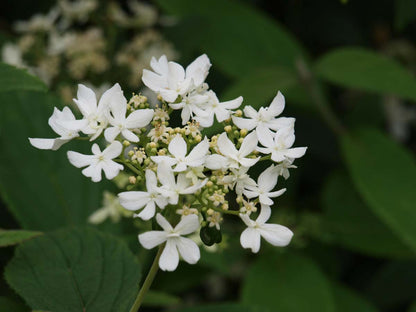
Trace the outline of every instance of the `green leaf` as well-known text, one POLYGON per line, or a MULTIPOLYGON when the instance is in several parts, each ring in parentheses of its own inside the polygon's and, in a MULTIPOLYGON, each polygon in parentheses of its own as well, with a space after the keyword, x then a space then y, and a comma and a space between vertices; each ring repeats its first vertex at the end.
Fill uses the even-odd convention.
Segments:
POLYGON ((79 229, 67 229, 45 234, 18 246, 14 256, 6 268, 5 277, 10 286, 18 292, 33 309, 52 311, 78 312, 85 311, 95 312, 118 311, 128 311, 137 293, 140 276, 140 267, 136 259, 123 242, 113 237, 99 232, 91 228, 83 228, 79 229))
POLYGON ((375 215, 383 221, 403 241, 416 252, 416 194, 415 190, 416 182, 416 167, 414 158, 402 147, 375 129, 364 129, 356 132, 354 136, 345 135, 342 139, 342 148, 344 156, 355 186, 375 215))
POLYGON ((392 232, 390 228, 380 221, 363 201, 355 190, 352 183, 346 176, 340 173, 331 176, 323 189, 323 206, 324 212, 323 221, 328 232, 336 242, 345 247, 371 256, 399 258, 415 256, 407 246, 396 236, 392 232))
POLYGON ((408 312, 416 312, 416 302, 414 302, 409 309, 408 312))
POLYGON ((2 247, 14 245, 18 244, 42 234, 41 232, 30 231, 20 230, 1 230, 0 228, 0 247, 2 247))
MULTIPOLYGON (((217 304, 202 306, 193 307, 181 309, 176 312, 268 312, 272 311, 261 307, 252 307, 234 303, 226 303, 224 304, 217 304)), ((274 311, 276 310, 271 310, 274 311)))
POLYGON ((38 78, 30 74, 25 70, 16 68, 16 67, 0 62, 0 92, 12 91, 23 90, 42 91, 46 91, 47 89, 46 85, 38 78))
POLYGON ((403 303, 410 302, 415 299, 416 289, 416 261, 395 261, 384 264, 375 272, 371 274, 371 280, 366 279, 367 284, 365 288, 366 296, 370 298, 384 311, 402 311, 403 303))
POLYGON ((272 311, 286 312, 293 311, 301 312, 306 311, 310 312, 314 311, 325 312, 335 311, 332 295, 329 283, 323 274, 313 262, 306 258, 296 255, 288 254, 278 256, 269 258, 264 257, 258 259, 248 271, 242 289, 242 302, 247 305, 256 305, 268 308, 272 311))
POLYGON ((144 306, 155 307, 162 307, 166 306, 167 307, 179 304, 180 302, 180 298, 166 293, 157 291, 149 290, 146 295, 144 299, 143 304, 144 306))
POLYGON ((23 228, 33 230, 53 230, 66 225, 85 224, 89 215, 101 205, 103 190, 107 188, 108 182, 94 183, 89 179, 82 175, 80 170, 70 165, 66 155, 66 149, 72 149, 86 153, 91 146, 86 142, 71 142, 64 146, 58 151, 50 151, 38 150, 30 145, 28 137, 57 137, 48 126, 48 118, 52 113, 54 105, 60 107, 61 103, 56 98, 43 93, 26 91, 0 93, 0 144, 4 147, 0 155, 0 194, 10 210, 23 228))
POLYGON ((357 293, 340 284, 338 285, 334 284, 332 289, 334 296, 335 303, 337 312, 352 312, 350 311, 359 312, 377 312, 377 309, 368 301, 357 293))
POLYGON ((354 88, 377 93, 397 95, 406 99, 416 100, 416 81, 413 75, 395 61, 372 51, 360 48, 342 48, 330 52, 317 61, 315 65, 315 70, 319 76, 333 83, 349 88, 354 88))
POLYGON ((283 27, 256 9, 239 1, 205 0, 194 1, 190 0, 157 0, 157 2, 167 13, 184 18, 185 24, 187 16, 198 23, 189 23, 188 27, 182 27, 180 32, 172 32, 180 41, 185 37, 188 48, 200 52, 207 53, 215 65, 228 74, 235 77, 252 72, 255 68, 273 65, 282 65, 293 69, 295 60, 304 54, 300 45, 283 27))
POLYGON ((0 298, 0 311, 9 312, 27 312, 28 310, 28 308, 24 305, 20 303, 18 303, 6 297, 2 296, 0 298))
POLYGON ((396 4, 395 25, 396 29, 401 30, 402 30, 410 23, 415 22, 416 16, 416 2, 412 0, 396 0, 395 3, 396 4))

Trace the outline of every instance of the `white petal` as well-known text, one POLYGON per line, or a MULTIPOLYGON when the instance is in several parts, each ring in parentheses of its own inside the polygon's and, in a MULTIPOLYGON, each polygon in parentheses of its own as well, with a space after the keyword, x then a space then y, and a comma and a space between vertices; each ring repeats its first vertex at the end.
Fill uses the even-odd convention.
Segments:
POLYGON ((177 268, 179 261, 179 255, 177 250, 176 245, 173 239, 168 239, 159 260, 159 266, 161 270, 166 271, 173 271, 177 268))
POLYGON ((166 162, 162 161, 162 162, 158 164, 157 172, 157 176, 160 182, 169 189, 171 189, 175 184, 176 186, 174 174, 171 168, 166 162))
POLYGON ((125 124, 127 128, 131 129, 136 128, 142 128, 148 126, 151 121, 153 117, 154 111, 151 109, 141 109, 133 112, 127 117, 126 122, 125 124))
POLYGON ((224 131, 219 137, 217 141, 217 145, 222 154, 223 154, 227 156, 235 156, 237 153, 237 151, 234 145, 229 139, 227 136, 227 135, 224 131))
POLYGON ((148 192, 152 192, 156 189, 157 185, 157 178, 155 172, 149 169, 146 169, 145 175, 146 181, 146 188, 148 192))
POLYGON ((275 145, 274 140, 274 134, 267 128, 263 125, 259 125, 256 129, 258 139, 261 144, 266 147, 270 148, 274 146, 275 145))
POLYGON ((122 130, 122 134, 123 138, 124 138, 129 141, 132 142, 139 142, 139 140, 138 136, 131 131, 127 129, 123 129, 125 130, 122 130))
POLYGON ((169 232, 173 230, 173 229, 169 222, 159 213, 156 216, 156 220, 157 222, 162 228, 165 232, 169 232))
POLYGON ((287 152, 284 153, 286 157, 293 158, 299 158, 303 156, 306 153, 307 147, 299 147, 297 148, 292 148, 285 151, 287 152))
POLYGON ((262 204, 267 205, 271 205, 273 204, 273 200, 272 200, 265 194, 260 194, 259 198, 259 202, 262 204))
POLYGON ((115 139, 120 133, 120 129, 117 127, 110 127, 106 129, 104 133, 105 138, 107 141, 108 142, 113 142, 115 139))
POLYGON ((240 155, 244 157, 252 152, 256 149, 258 142, 257 135, 255 131, 253 131, 245 137, 241 145, 239 152, 240 155))
POLYGON ((186 235, 194 232, 198 229, 200 225, 199 220, 197 215, 193 214, 185 216, 181 219, 181 220, 176 226, 174 230, 182 235, 186 235))
POLYGON ((92 155, 86 155, 76 152, 72 151, 68 151, 67 154, 69 160, 71 164, 78 168, 84 167, 91 164, 93 161, 95 157, 92 155))
POLYGON ((166 238, 166 233, 163 231, 149 231, 138 236, 139 241, 142 246, 147 249, 151 249, 161 244, 166 241, 167 237, 166 238))
POLYGON ((241 96, 238 97, 238 98, 228 101, 222 102, 219 104, 223 107, 227 109, 235 109, 239 107, 241 105, 243 101, 243 97, 241 96))
POLYGON ((285 194, 286 188, 283 188, 283 189, 273 192, 268 193, 267 195, 272 198, 277 197, 283 194, 284 192, 285 194))
POLYGON ((254 159, 248 158, 243 158, 239 160, 240 164, 245 167, 250 167, 257 163, 259 161, 260 157, 258 157, 254 159))
POLYGON ((260 213, 256 220, 257 223, 260 224, 265 224, 266 220, 267 222, 271 215, 271 209, 269 205, 263 205, 262 203, 260 213))
POLYGON ((246 117, 248 117, 254 119, 257 117, 258 113, 252 106, 246 105, 248 106, 245 106, 243 110, 246 117))
POLYGON ((241 214, 239 215, 240 217, 247 226, 247 227, 251 227, 255 225, 254 220, 253 222, 247 214, 241 214))
POLYGON ((228 164, 228 161, 226 157, 216 154, 212 154, 214 155, 208 155, 205 159, 205 165, 208 169, 215 170, 226 168, 228 164))
POLYGON ((176 164, 178 159, 167 156, 151 156, 152 161, 153 161, 158 164, 162 163, 163 162, 169 166, 170 167, 176 164))
POLYGON ((195 167, 201 166, 204 163, 206 154, 208 153, 209 145, 208 139, 205 137, 203 141, 202 141, 194 147, 186 158, 186 162, 188 166, 195 167))
POLYGON ((177 246, 179 253, 186 262, 190 264, 194 264, 197 263, 200 258, 200 251, 196 243, 190 239, 189 238, 179 237, 179 241, 177 242, 177 246))
POLYGON ((196 87, 202 84, 205 80, 208 74, 209 70, 211 66, 210 60, 206 54, 204 54, 195 59, 191 64, 190 63, 186 69, 186 77, 192 79, 196 87))
POLYGON ((74 99, 74 101, 77 105, 81 112, 84 116, 87 116, 95 112, 97 107, 97 102, 95 94, 91 89, 79 83, 78 88, 77 95, 77 99, 74 99))
POLYGON ((176 135, 171 141, 168 146, 168 148, 169 152, 177 158, 184 158, 186 154, 187 150, 187 145, 184 139, 180 135, 176 135))
POLYGON ((39 149, 48 150, 55 150, 59 149, 63 144, 71 140, 63 140, 59 138, 54 139, 38 138, 29 138, 31 145, 39 149))
POLYGON ((152 218, 155 214, 156 209, 155 208, 155 202, 153 201, 149 201, 147 205, 145 207, 137 216, 144 220, 148 220, 152 218))
POLYGON ((268 242, 274 246, 287 246, 290 242, 293 236, 293 232, 291 230, 284 226, 276 224, 266 224, 259 228, 260 234, 261 236, 268 242))
MULTIPOLYGON (((109 108, 112 102, 113 101, 117 101, 118 104, 120 104, 119 102, 123 101, 124 96, 120 86, 117 82, 116 84, 111 87, 111 88, 104 92, 99 101, 97 109, 97 113, 102 114, 109 108)), ((119 108, 124 110, 125 109, 120 106, 118 106, 119 108)))
POLYGON ((168 63, 166 55, 162 55, 157 61, 155 57, 152 57, 150 64, 150 65, 155 72, 161 75, 167 75, 168 73, 168 63))
POLYGON ((93 182, 98 182, 102 180, 101 171, 102 169, 100 165, 94 163, 82 170, 82 174, 86 176, 86 177, 90 177, 93 182))
POLYGON ((266 192, 268 192, 274 188, 277 183, 278 177, 278 172, 275 166, 271 165, 273 166, 268 167, 266 170, 261 173, 258 179, 258 185, 260 189, 266 192))
POLYGON ((123 170, 123 165, 117 163, 113 161, 107 161, 103 163, 102 168, 104 172, 107 179, 110 180, 114 178, 118 175, 120 170, 123 170))
POLYGON ((103 156, 107 159, 113 159, 117 157, 121 154, 122 150, 122 144, 118 141, 113 141, 102 153, 103 156))
POLYGON ((246 129, 249 131, 255 128, 257 124, 255 120, 253 119, 249 119, 233 116, 232 117, 233 123, 240 129, 246 129))
POLYGON ((150 200, 149 195, 147 192, 137 191, 126 191, 128 192, 123 192, 118 194, 119 200, 120 200, 120 204, 125 208, 129 210, 134 211, 139 209, 146 205, 149 201, 150 200))
POLYGON ((166 77, 163 77, 151 71, 144 69, 143 71, 142 80, 145 85, 150 89, 156 92, 157 92, 161 89, 167 87, 167 82, 166 77))
POLYGON ((274 117, 279 115, 283 112, 285 105, 285 101, 284 97, 280 91, 279 90, 277 94, 275 97, 272 101, 272 102, 268 108, 268 112, 274 117))
POLYGON ((240 242, 242 246, 242 247, 247 249, 249 248, 251 249, 253 253, 257 253, 259 251, 260 247, 260 242, 261 238, 260 234, 256 229, 252 228, 249 227, 243 231, 240 237, 240 242))

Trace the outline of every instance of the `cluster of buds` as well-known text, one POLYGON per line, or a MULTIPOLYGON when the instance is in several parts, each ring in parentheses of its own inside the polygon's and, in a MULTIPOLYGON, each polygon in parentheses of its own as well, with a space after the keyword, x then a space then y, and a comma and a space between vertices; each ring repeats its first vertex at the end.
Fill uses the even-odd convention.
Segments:
POLYGON ((273 200, 284 193, 285 189, 275 190, 279 175, 287 179, 294 160, 304 155, 306 147, 292 148, 295 139, 294 128, 295 118, 278 117, 284 109, 285 101, 283 95, 279 92, 268 107, 254 108, 246 105, 241 112, 242 97, 222 103, 205 82, 211 64, 207 56, 202 54, 185 69, 175 62, 169 62, 165 56, 151 61, 152 71, 144 69, 142 78, 145 85, 156 93, 159 102, 151 106, 143 95, 134 95, 128 102, 119 85, 115 85, 104 93, 98 103, 94 92, 83 85, 79 85, 77 97, 74 101, 83 117, 77 120, 68 107, 60 111, 56 108, 48 123, 60 137, 53 139, 29 139, 32 145, 41 149, 57 149, 70 140, 86 134, 93 142, 103 136, 107 144, 102 151, 96 142, 92 147, 92 156, 69 151, 68 156, 70 163, 79 168, 83 168, 82 173, 96 182, 101 180, 103 170, 107 179, 112 179, 125 170, 129 176, 129 184, 124 192, 118 194, 120 205, 132 212, 134 217, 149 221, 155 218, 159 228, 139 235, 138 239, 144 248, 150 249, 163 244, 159 265, 162 270, 175 271, 181 256, 184 261, 193 264, 199 260, 200 252, 196 242, 184 236, 199 231, 201 239, 207 246, 221 242, 221 232, 224 215, 232 215, 241 219, 246 226, 240 237, 242 247, 259 252, 261 237, 274 246, 287 246, 294 234, 285 226, 267 223, 271 215, 273 200), (262 172, 256 181, 249 174, 250 168, 263 161, 274 163, 262 172), (215 119, 224 125, 224 130, 210 138, 204 135, 203 129, 214 125, 215 119), (171 118, 175 110, 180 110, 180 126, 174 125, 171 118), (237 204, 228 202, 233 198, 237 204))

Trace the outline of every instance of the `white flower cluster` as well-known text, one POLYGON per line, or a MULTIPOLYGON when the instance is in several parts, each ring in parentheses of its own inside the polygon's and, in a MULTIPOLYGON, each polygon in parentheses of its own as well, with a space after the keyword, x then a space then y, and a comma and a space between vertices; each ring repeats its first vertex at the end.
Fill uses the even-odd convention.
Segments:
POLYGON ((242 102, 242 97, 221 103, 205 81, 211 65, 207 55, 201 55, 185 69, 175 62, 169 62, 165 56, 151 61, 152 71, 144 69, 142 78, 145 85, 156 93, 160 102, 151 109, 146 97, 135 94, 128 102, 118 84, 106 91, 98 102, 93 90, 79 84, 77 97, 74 101, 83 118, 77 119, 67 106, 61 112, 56 108, 48 123, 60 137, 53 139, 30 138, 31 144, 37 148, 56 150, 65 143, 85 133, 93 142, 103 136, 107 144, 103 150, 94 142, 91 156, 72 151, 68 152, 69 162, 79 168, 84 168, 82 173, 96 182, 101 180, 102 170, 108 179, 114 179, 124 168, 130 176, 127 190, 118 194, 120 204, 142 220, 150 220, 155 217, 160 229, 140 234, 138 238, 142 246, 149 249, 164 244, 159 264, 162 270, 175 270, 181 257, 188 263, 196 263, 200 257, 199 248, 193 240, 184 236, 200 230, 201 239, 207 246, 221 241, 221 223, 225 214, 238 216, 247 227, 242 233, 240 239, 242 247, 259 252, 261 237, 274 246, 287 246, 294 234, 282 225, 267 223, 271 215, 273 199, 284 193, 285 189, 275 190, 279 175, 289 178, 289 168, 294 168, 293 160, 304 155, 306 147, 292 147, 295 139, 294 128, 295 118, 279 117, 285 106, 284 96, 279 91, 268 108, 261 107, 258 112, 252 106, 246 106, 243 111, 238 109, 242 102), (271 161, 275 163, 262 172, 256 181, 249 176, 249 169, 260 161, 271 161), (213 126, 215 120, 224 123, 224 131, 209 138, 201 133, 204 128, 213 126), (172 128, 176 109, 180 111, 181 126, 172 128), (237 195, 233 203, 229 203, 231 190, 237 195), (256 214, 259 206, 260 210, 255 220, 252 215, 256 214))

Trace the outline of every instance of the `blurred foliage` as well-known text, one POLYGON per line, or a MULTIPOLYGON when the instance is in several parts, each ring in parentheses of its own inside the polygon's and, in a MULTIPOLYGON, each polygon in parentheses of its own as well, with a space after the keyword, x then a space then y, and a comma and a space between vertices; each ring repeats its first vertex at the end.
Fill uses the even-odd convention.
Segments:
MULTIPOLYGON (((289 190, 278 202, 274 221, 288 226, 296 233, 292 245, 282 250, 263 244, 261 252, 255 256, 240 248, 238 238, 243 228, 227 219, 231 229, 215 252, 203 249, 200 263, 194 267, 181 263, 177 271, 158 275, 144 311, 249 312, 296 311, 387 311, 416 311, 416 170, 415 163, 416 85, 414 74, 416 67, 416 6, 413 0, 362 1, 304 0, 278 1, 254 0, 155 0, 162 15, 175 21, 159 31, 174 44, 184 65, 201 53, 207 53, 214 65, 208 82, 224 101, 243 94, 246 104, 258 107, 268 104, 279 89, 286 96, 286 114, 296 117, 297 145, 310 147, 289 181, 278 181, 289 190)), ((136 239, 137 229, 128 222, 103 224, 99 230, 113 233, 118 238, 79 226, 86 225, 88 216, 101 205, 103 190, 115 187, 110 184, 93 184, 67 163, 64 152, 44 153, 29 146, 27 137, 47 136, 50 132, 46 121, 54 105, 62 105, 58 97, 45 92, 46 88, 36 77, 0 63, 0 140, 2 147, 0 159, 1 229, 17 228, 48 232, 27 241, 30 236, 4 236, 5 231, 0 232, 2 246, 23 242, 13 251, 12 247, 0 248, 0 262, 3 267, 8 263, 6 276, 10 284, 31 308, 52 309, 56 311, 80 311, 67 268, 72 268, 84 299, 90 299, 89 311, 111 311, 111 302, 121 301, 118 311, 125 311, 137 282, 139 267, 131 253, 137 254, 145 274, 153 255, 140 249, 136 239), (30 276, 40 273, 42 281, 36 284, 30 276), (120 288, 127 297, 113 296, 120 288), (45 254, 37 254, 31 250, 41 248, 45 254), (91 298, 100 295, 100 306, 91 298), (129 251, 121 240, 129 242, 129 251), (76 229, 60 229, 73 225, 76 229)), ((13 21, 29 18, 36 11, 47 12, 53 1, 22 1, 0 2, 0 44, 17 36, 12 30, 13 21)), ((3 279, 0 283, 0 311, 29 311, 3 279)), ((206 132, 221 129, 219 124, 206 132)))

